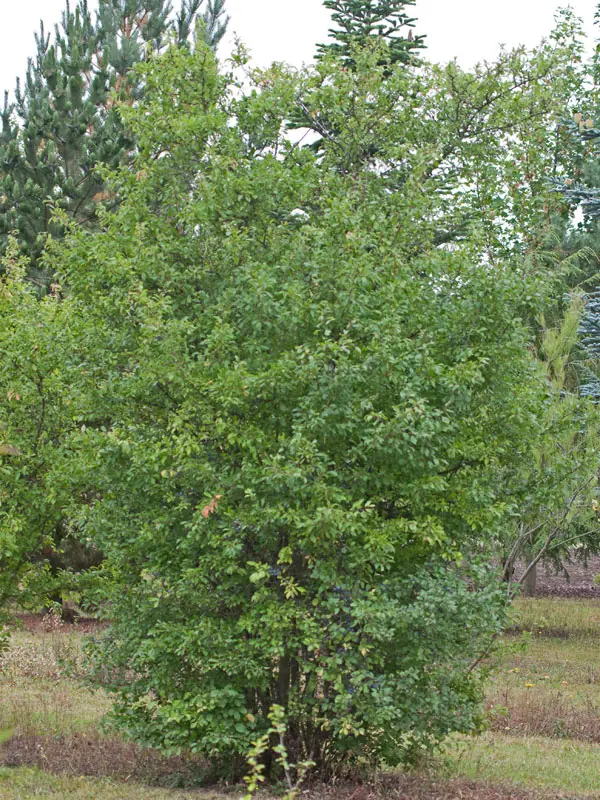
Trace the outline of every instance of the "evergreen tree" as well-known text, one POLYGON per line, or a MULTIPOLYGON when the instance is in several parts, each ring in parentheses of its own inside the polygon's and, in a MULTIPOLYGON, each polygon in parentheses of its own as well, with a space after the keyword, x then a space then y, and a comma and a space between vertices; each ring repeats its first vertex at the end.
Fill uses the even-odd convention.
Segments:
POLYGON ((101 0, 95 19, 86 0, 80 0, 73 9, 68 2, 61 21, 51 36, 42 24, 36 38, 36 55, 29 62, 24 85, 17 84, 16 101, 12 107, 6 101, 2 117, 3 131, 0 140, 0 250, 5 251, 9 234, 14 231, 22 248, 32 263, 31 276, 45 286, 49 278, 40 271, 38 261, 47 234, 61 236, 61 227, 52 221, 54 206, 64 211, 70 220, 85 226, 94 225, 99 203, 114 202, 94 168, 101 164, 113 169, 128 158, 136 144, 123 128, 114 98, 130 103, 139 98, 142 88, 132 68, 146 57, 150 49, 161 50, 173 33, 182 46, 189 40, 196 19, 202 19, 206 41, 214 48, 223 36, 227 23, 222 0, 183 0, 179 13, 174 18, 169 0, 101 0))
MULTIPOLYGON (((565 236, 564 249, 569 254, 585 254, 583 274, 579 276, 579 285, 586 291, 585 306, 579 329, 579 347, 578 376, 581 394, 600 400, 600 274, 599 270, 600 252, 600 154, 598 147, 600 140, 600 107, 598 89, 600 82, 600 45, 597 45, 590 62, 586 66, 589 90, 581 97, 577 110, 568 124, 574 145, 579 151, 579 157, 566 179, 556 180, 556 186, 561 190, 566 201, 565 205, 573 220, 574 211, 579 210, 579 221, 568 230, 565 236)), ((596 7, 595 22, 600 23, 600 3, 596 7)))
POLYGON ((584 356, 580 369, 580 393, 585 396, 600 399, 600 378, 597 373, 596 366, 600 359, 600 292, 596 290, 587 295, 585 312, 582 317, 579 329, 580 343, 584 356))
POLYGON ((574 121, 575 129, 581 140, 591 146, 580 168, 580 180, 568 179, 559 185, 573 210, 579 208, 583 217, 577 226, 567 234, 565 242, 566 251, 574 254, 584 252, 588 254, 586 270, 580 284, 586 288, 585 305, 579 328, 579 356, 578 366, 579 392, 585 396, 600 399, 600 296, 598 266, 600 250, 600 162, 595 146, 600 137, 600 132, 595 128, 591 118, 587 119, 580 113, 576 113, 574 121))
POLYGON ((406 11, 406 7, 415 5, 416 0, 324 0, 324 5, 332 11, 332 18, 337 27, 330 30, 330 36, 335 41, 318 47, 320 57, 332 53, 346 62, 349 67, 353 64, 352 48, 357 44, 365 44, 371 40, 384 39, 389 47, 389 57, 392 63, 408 63, 413 52, 424 47, 424 35, 414 36, 412 29, 415 21, 406 11))
MULTIPOLYGON (((387 47, 384 59, 389 65, 409 63, 413 50, 424 48, 424 35, 414 36, 411 30, 415 20, 404 11, 406 6, 415 4, 416 0, 323 0, 325 7, 332 11, 332 19, 337 26, 329 30, 331 42, 317 45, 317 60, 332 56, 339 60, 347 69, 355 69, 357 49, 384 42, 387 47), (407 36, 402 36, 402 29, 408 29, 407 36)), ((320 151, 324 139, 337 137, 339 127, 334 125, 324 109, 316 121, 308 116, 306 108, 300 103, 290 116, 289 128, 293 130, 303 128, 312 129, 318 138, 309 145, 313 150, 320 151)), ((366 155, 373 157, 378 153, 376 142, 366 155)))

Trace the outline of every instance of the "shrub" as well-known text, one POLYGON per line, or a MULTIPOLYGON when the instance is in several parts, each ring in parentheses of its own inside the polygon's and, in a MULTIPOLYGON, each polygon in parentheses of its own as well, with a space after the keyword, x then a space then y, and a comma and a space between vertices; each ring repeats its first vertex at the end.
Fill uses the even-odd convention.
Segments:
POLYGON ((107 557, 100 589, 112 627, 93 652, 99 678, 116 693, 115 719, 135 739, 170 750, 186 748, 242 766, 250 744, 268 731, 271 707, 285 709, 286 748, 292 762, 313 761, 322 772, 348 764, 407 761, 454 731, 472 731, 478 727, 480 676, 474 665, 504 622, 503 599, 485 562, 487 544, 506 522, 513 508, 498 476, 530 455, 547 392, 519 315, 535 295, 526 275, 501 259, 492 267, 483 259, 476 236, 439 249, 434 240, 449 194, 419 185, 439 162, 414 114, 419 91, 434 92, 405 70, 380 66, 381 52, 360 54, 352 73, 325 59, 308 77, 277 68, 254 74, 250 91, 218 72, 211 54, 199 46, 193 54, 172 51, 144 66, 146 94, 140 108, 124 109, 141 147, 134 172, 112 176, 124 201, 95 235, 76 231, 52 253, 71 294, 67 302, 79 327, 76 347, 85 369, 73 357, 65 372, 87 392, 87 417, 71 440, 74 473, 88 489, 78 512, 88 534, 107 557), (300 102, 309 119, 326 107, 331 131, 317 152, 291 144, 284 127, 300 102))

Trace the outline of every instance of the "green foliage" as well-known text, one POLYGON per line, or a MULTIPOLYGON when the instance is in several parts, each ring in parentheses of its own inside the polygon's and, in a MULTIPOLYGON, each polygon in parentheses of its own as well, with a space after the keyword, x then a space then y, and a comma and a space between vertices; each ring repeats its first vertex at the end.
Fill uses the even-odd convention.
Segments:
POLYGON ((289 763, 285 741, 286 732, 285 711, 281 706, 275 705, 269 713, 268 718, 270 726, 266 733, 254 742, 247 757, 250 773, 244 778, 247 788, 245 800, 251 800, 265 779, 265 755, 269 753, 271 740, 273 736, 276 742, 273 746, 272 751, 275 756, 277 765, 285 779, 287 785, 287 789, 283 796, 283 800, 295 800, 309 770, 314 766, 314 762, 310 761, 302 762, 296 765, 289 763))
MULTIPOLYGON (((454 64, 407 70, 383 42, 353 46, 353 69, 344 69, 331 53, 303 73, 282 68, 223 75, 205 44, 153 54, 128 75, 119 112, 137 147, 132 167, 101 176, 121 204, 97 209, 97 230, 71 224, 67 210, 56 221, 70 231, 65 240, 50 242, 42 266, 70 289, 65 297, 58 286, 39 304, 23 284, 23 264, 13 255, 2 293, 0 396, 5 434, 1 494, 5 598, 20 596, 33 579, 25 566, 62 519, 107 555, 93 595, 113 624, 90 653, 98 678, 115 694, 115 721, 135 739, 170 750, 188 748, 237 767, 255 742, 254 758, 275 756, 297 764, 312 761, 323 775, 350 766, 413 761, 453 731, 473 732, 481 726, 481 671, 475 668, 504 624, 506 597, 489 562, 519 514, 534 513, 555 490, 534 481, 555 417, 558 449, 574 431, 562 427, 569 404, 556 406, 547 373, 534 358, 534 336, 524 322, 540 315, 555 284, 538 253, 552 195, 545 182, 557 138, 557 109, 578 81, 576 28, 568 14, 554 40, 530 54, 519 49, 467 74, 454 64), (317 151, 292 144, 285 131, 299 113, 322 140, 317 151), (285 709, 285 734, 271 714, 274 707, 285 709), (138 102, 130 103, 127 86, 143 86, 138 102), (275 735, 277 750, 256 751, 275 735)), ((547 341, 548 353, 572 338, 566 329, 547 341)), ((247 67, 241 52, 231 62, 247 67)))
POLYGON ((163 0, 100 0, 95 20, 86 0, 80 0, 72 9, 68 3, 54 34, 47 33, 42 23, 36 39, 36 56, 30 59, 24 86, 17 84, 16 103, 11 107, 6 100, 2 119, 3 134, 0 140, 0 248, 5 251, 9 236, 14 233, 30 261, 30 275, 46 288, 52 277, 40 271, 39 260, 47 235, 61 236, 64 229, 53 215, 53 209, 61 209, 70 220, 87 227, 96 225, 99 205, 114 204, 117 198, 105 189, 103 178, 96 168, 113 169, 129 160, 136 143, 124 128, 115 107, 115 100, 133 103, 144 89, 135 79, 132 67, 146 58, 150 48, 161 50, 174 31, 181 45, 187 42, 200 12, 204 8, 203 35, 214 48, 225 33, 224 1, 209 2, 205 9, 202 0, 184 1, 176 20, 171 20, 171 4, 163 0))
MULTIPOLYGON (((493 241, 480 235, 481 181, 463 182, 450 167, 478 168, 483 150, 521 105, 552 114, 551 97, 534 82, 535 65, 514 54, 500 67, 467 78, 454 66, 416 76, 381 63, 380 52, 365 48, 351 72, 324 58, 315 71, 298 75, 279 68, 253 73, 253 86, 245 93, 233 77, 219 74, 211 53, 200 45, 194 53, 173 50, 141 67, 145 92, 140 105, 122 110, 140 148, 134 170, 113 176, 123 205, 102 217, 102 230, 92 235, 75 229, 64 244, 52 246, 51 261, 72 291, 65 304, 76 323, 72 349, 85 364, 85 380, 70 372, 84 394, 88 414, 69 439, 73 470, 91 500, 69 511, 107 556, 100 587, 113 625, 94 653, 99 675, 116 694, 115 720, 136 739, 172 750, 187 748, 236 763, 270 727, 269 710, 279 704, 287 716, 286 751, 295 763, 311 759, 322 772, 350 763, 398 763, 415 758, 452 731, 474 731, 480 723, 480 673, 472 667, 503 624, 505 597, 480 561, 514 514, 516 496, 508 494, 502 478, 532 457, 547 398, 545 380, 532 356, 521 312, 533 308, 544 285, 503 257, 503 231, 493 241), (325 108, 337 131, 317 154, 289 143, 284 130, 300 102, 315 120, 325 108), (437 230, 454 218, 451 187, 472 223, 451 249, 438 247, 437 230), (504 105, 511 69, 526 69, 532 92, 504 105), (471 97, 468 131, 450 114, 471 97)), ((499 146, 493 181, 505 181, 506 153, 499 146)), ((558 55, 543 51, 546 74, 559 67, 558 55)), ((524 149, 515 132, 504 141, 524 149)))
POLYGON ((501 540, 504 557, 505 578, 510 582, 524 583, 542 559, 553 563, 558 570, 563 568, 565 556, 577 551, 581 558, 598 551, 600 544, 600 527, 597 516, 598 464, 600 453, 600 417, 597 407, 578 392, 573 361, 584 304, 580 295, 573 294, 560 327, 544 329, 539 356, 547 374, 548 394, 546 406, 540 421, 537 440, 530 462, 505 479, 508 486, 513 480, 513 492, 519 497, 513 526, 508 526, 501 540), (524 561, 524 567, 514 575, 516 560, 524 561))
POLYGON ((66 476, 61 476, 61 445, 71 426, 73 392, 65 393, 63 366, 69 339, 69 327, 56 290, 40 302, 24 280, 26 263, 17 256, 15 242, 5 261, 5 276, 0 286, 0 351, 5 354, 0 363, 0 605, 3 615, 9 602, 22 601, 26 606, 34 583, 43 597, 47 585, 43 554, 59 523, 65 502, 64 489, 66 476))
MULTIPOLYGON (((361 79, 361 91, 356 92, 351 71, 341 70, 331 55, 318 63, 315 71, 305 80, 299 99, 301 119, 293 118, 312 134, 316 149, 328 142, 341 171, 351 171, 358 160, 375 166, 380 158, 386 165, 389 191, 402 191, 421 215, 422 227, 410 233, 414 252, 433 243, 442 247, 469 240, 479 258, 494 266, 499 259, 517 257, 530 276, 537 270, 544 281, 548 278, 548 243, 554 234, 558 200, 547 176, 568 174, 572 153, 572 134, 561 125, 564 109, 580 92, 584 74, 580 23, 567 10, 559 15, 553 37, 529 53, 522 48, 501 53, 495 62, 480 64, 465 72, 456 62, 441 66, 423 61, 417 72, 396 67, 381 86, 379 77, 372 77, 379 90, 369 97, 366 76, 361 79), (356 103, 350 108, 330 102, 327 85, 331 83, 330 94, 345 90, 356 103), (347 125, 347 113, 353 115, 354 127, 347 125)), ((384 70, 389 70, 390 49, 380 42, 364 47, 384 70)), ((564 292, 563 273, 571 265, 550 264, 559 282, 552 293, 564 292)), ((361 47, 353 47, 356 58, 360 58, 361 47)), ((536 292, 547 291, 540 285, 536 292)))
POLYGON ((389 60, 393 63, 406 63, 410 61, 412 52, 423 48, 425 36, 421 35, 414 37, 412 30, 415 19, 406 14, 406 7, 415 5, 415 0, 324 0, 324 6, 332 11, 332 20, 338 26, 330 31, 330 36, 334 41, 326 45, 319 45, 319 55, 332 54, 347 66, 354 65, 354 50, 357 45, 362 47, 375 40, 384 40, 389 46, 389 60), (409 29, 405 37, 401 35, 402 29, 409 29))

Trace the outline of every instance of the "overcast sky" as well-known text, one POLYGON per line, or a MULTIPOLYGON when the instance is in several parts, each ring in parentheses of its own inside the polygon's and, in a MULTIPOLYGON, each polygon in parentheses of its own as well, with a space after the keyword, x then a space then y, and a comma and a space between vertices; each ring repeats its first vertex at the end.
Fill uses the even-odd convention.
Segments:
MULTIPOLYGON (((500 44, 511 46, 519 44, 534 45, 552 29, 554 13, 560 2, 553 0, 445 0, 417 0, 415 15, 418 19, 417 32, 427 34, 428 55, 432 60, 445 61, 457 57, 461 64, 468 66, 481 59, 494 59, 500 44)), ((257 64, 265 64, 277 60, 299 65, 311 60, 315 43, 326 39, 329 19, 319 0, 227 0, 227 6, 232 18, 230 33, 236 32, 250 48, 257 64)), ((0 88, 13 89, 16 75, 24 73, 27 58, 34 53, 33 35, 42 17, 49 26, 59 19, 66 0, 0 0, 0 88)), ((584 22, 591 38, 600 32, 592 23, 597 0, 571 0, 571 5, 584 22)), ((230 42, 222 46, 222 56, 231 47, 230 42)))

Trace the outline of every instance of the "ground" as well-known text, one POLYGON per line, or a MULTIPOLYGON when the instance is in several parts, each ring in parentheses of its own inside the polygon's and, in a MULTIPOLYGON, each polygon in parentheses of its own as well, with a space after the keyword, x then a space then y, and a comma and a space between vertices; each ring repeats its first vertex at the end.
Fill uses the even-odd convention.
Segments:
MULTIPOLYGON (((489 730, 478 738, 454 737, 438 758, 413 775, 383 774, 376 783, 312 787, 305 796, 319 800, 517 800, 575 800, 600 797, 600 650, 600 598, 543 597, 519 601, 486 689, 489 730)), ((198 789, 206 766, 200 760, 189 757, 168 758, 125 742, 100 724, 109 706, 107 696, 84 688, 80 681, 81 639, 94 630, 89 622, 75 627, 29 617, 12 633, 10 649, 0 658, 0 729, 8 736, 0 750, 0 797, 4 800, 29 800, 33 798, 72 798, 76 800, 229 800, 242 794, 243 786, 198 789)))
POLYGON ((566 572, 557 572, 550 564, 538 566, 537 590, 536 595, 541 596, 578 597, 600 597, 600 584, 595 582, 596 576, 600 576, 600 556, 592 556, 584 562, 580 559, 573 558, 571 562, 566 562, 566 572))

